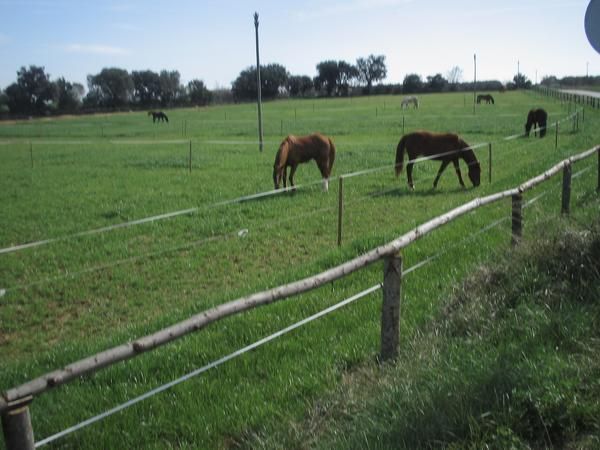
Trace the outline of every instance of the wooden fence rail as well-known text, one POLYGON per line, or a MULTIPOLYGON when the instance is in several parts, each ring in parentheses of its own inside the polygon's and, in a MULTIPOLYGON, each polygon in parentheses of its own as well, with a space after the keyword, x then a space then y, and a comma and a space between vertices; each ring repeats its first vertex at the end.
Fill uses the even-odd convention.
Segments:
MULTIPOLYGON (((0 397, 0 407, 5 442, 8 450, 33 448, 33 433, 27 404, 37 395, 87 374, 154 349, 205 327, 210 324, 229 316, 312 290, 339 279, 381 260, 385 260, 384 269, 384 306, 382 311, 381 350, 382 359, 393 359, 397 353, 400 313, 400 300, 402 268, 401 250, 428 233, 473 210, 509 197, 513 198, 513 241, 518 241, 522 230, 521 219, 522 194, 569 167, 575 162, 597 153, 599 166, 598 173, 598 185, 600 189, 600 145, 562 161, 540 175, 529 180, 515 188, 472 200, 417 227, 396 239, 364 254, 323 272, 288 284, 240 298, 212 308, 166 328, 136 340, 107 350, 41 376, 4 392, 0 397)), ((569 204, 564 195, 570 195, 570 184, 568 189, 563 188, 562 205, 569 204)))

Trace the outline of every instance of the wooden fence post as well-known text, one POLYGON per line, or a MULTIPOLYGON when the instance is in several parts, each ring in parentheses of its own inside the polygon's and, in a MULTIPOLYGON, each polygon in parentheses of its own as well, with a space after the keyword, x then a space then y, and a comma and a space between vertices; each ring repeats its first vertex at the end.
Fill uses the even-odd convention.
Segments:
POLYGON ((31 168, 35 167, 34 166, 33 151, 32 145, 32 143, 30 140, 30 152, 31 168))
POLYGON ((516 194, 512 196, 512 238, 511 242, 513 246, 518 244, 521 239, 522 235, 522 194, 516 194))
POLYGON ((559 122, 557 120, 556 124, 555 133, 555 150, 557 149, 558 143, 559 126, 559 122))
POLYGON ((11 409, 2 414, 2 425, 5 444, 7 450, 35 450, 33 431, 28 405, 33 397, 28 397, 20 401, 11 409))
POLYGON ((402 127, 402 135, 406 134, 405 133, 405 117, 403 114, 402 127))
POLYGON ((192 142, 190 139, 189 144, 189 173, 191 173, 192 169, 192 142))
POLYGON ((384 263, 383 299, 381 321, 381 353, 380 358, 382 362, 390 359, 394 359, 398 354, 400 323, 401 290, 402 272, 402 258, 399 253, 393 256, 385 257, 384 263))
POLYGON ((338 202, 338 228, 337 243, 338 247, 341 246, 342 236, 343 211, 343 178, 341 175, 339 178, 338 202))
POLYGON ((569 214, 570 210, 571 183, 571 179, 572 169, 571 164, 569 164, 564 167, 563 172, 562 200, 561 214, 569 214))
POLYGON ((489 183, 493 182, 492 181, 492 144, 491 142, 487 145, 489 145, 488 150, 489 168, 489 183))

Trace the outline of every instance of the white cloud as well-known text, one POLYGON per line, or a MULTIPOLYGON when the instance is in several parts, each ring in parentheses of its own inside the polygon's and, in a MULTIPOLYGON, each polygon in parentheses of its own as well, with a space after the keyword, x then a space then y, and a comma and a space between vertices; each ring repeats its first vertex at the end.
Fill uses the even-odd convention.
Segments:
POLYGON ((88 45, 84 44, 80 44, 74 43, 75 44, 70 44, 65 47, 65 51, 73 53, 80 53, 98 55, 111 55, 115 56, 122 55, 127 55, 131 53, 128 50, 123 48, 104 45, 94 44, 88 45))

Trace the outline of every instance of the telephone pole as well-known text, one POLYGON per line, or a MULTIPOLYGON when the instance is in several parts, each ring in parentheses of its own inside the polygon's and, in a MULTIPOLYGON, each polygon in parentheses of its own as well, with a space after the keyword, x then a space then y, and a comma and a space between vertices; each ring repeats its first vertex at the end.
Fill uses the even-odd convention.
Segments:
POLYGON ((257 92, 258 114, 259 143, 259 149, 262 153, 263 149, 263 139, 262 116, 261 87, 260 69, 259 48, 258 26, 259 24, 258 17, 259 17, 256 11, 254 15, 254 19, 256 42, 256 62, 257 72, 257 92))

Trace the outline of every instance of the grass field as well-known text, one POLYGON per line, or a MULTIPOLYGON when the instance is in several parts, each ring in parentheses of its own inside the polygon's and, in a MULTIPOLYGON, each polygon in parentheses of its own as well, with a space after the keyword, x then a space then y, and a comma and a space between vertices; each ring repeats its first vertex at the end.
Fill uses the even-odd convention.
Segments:
MULTIPOLYGON (((215 305, 321 271, 394 238, 418 224, 478 196, 513 187, 567 157, 600 143, 599 112, 587 109, 576 133, 570 121, 561 123, 557 150, 554 146, 554 128, 545 139, 503 139, 522 132, 527 110, 538 105, 547 109, 550 123, 564 119, 572 108, 529 93, 514 92, 496 95, 496 105, 479 105, 474 115, 469 94, 423 95, 420 110, 401 110, 399 96, 325 100, 281 101, 264 104, 265 150, 258 152, 255 104, 168 111, 170 124, 154 124, 143 112, 64 118, 0 124, 0 198, 4 209, 0 217, 0 248, 7 249, 26 243, 52 240, 44 245, 0 253, 0 332, 0 389, 5 389, 96 352, 152 332, 215 305), (445 172, 436 191, 430 189, 439 164, 428 162, 415 167, 416 192, 408 192, 404 173, 395 179, 393 167, 395 151, 404 124, 405 132, 420 129, 457 132, 470 144, 493 142, 493 180, 488 182, 487 146, 476 151, 482 166, 482 186, 461 190, 451 167, 445 172), (329 194, 320 191, 319 174, 314 164, 299 166, 295 181, 301 186, 296 192, 241 202, 232 200, 272 189, 272 163, 279 143, 286 134, 303 134, 318 130, 332 137, 337 147, 334 177, 376 167, 382 169, 344 180, 345 213, 343 245, 337 248, 337 180, 331 180, 329 194), (119 228, 123 223, 189 209, 191 213, 119 228), (105 232, 82 233, 114 226, 105 232)), ((332 389, 353 366, 375 359, 379 347, 380 293, 374 295, 263 347, 54 443, 59 448, 231 448, 251 435, 277 429, 289 419, 299 419, 313 401, 332 389)), ((183 375, 381 281, 382 269, 379 264, 316 291, 227 320, 194 335, 36 398, 31 407, 34 430, 39 440, 183 375)), ((403 289, 402 335, 408 336, 437 312, 437 300, 478 264, 509 248, 510 221, 478 234, 487 225, 510 214, 509 201, 466 216, 405 250, 405 268, 441 252, 439 258, 408 276, 403 289)), ((560 211, 560 181, 557 177, 526 196, 525 200, 543 195, 525 211, 524 237, 535 237, 536 228, 560 211)), ((573 180, 574 207, 595 207, 596 163, 592 158, 575 166, 574 173, 591 167, 573 180)))

